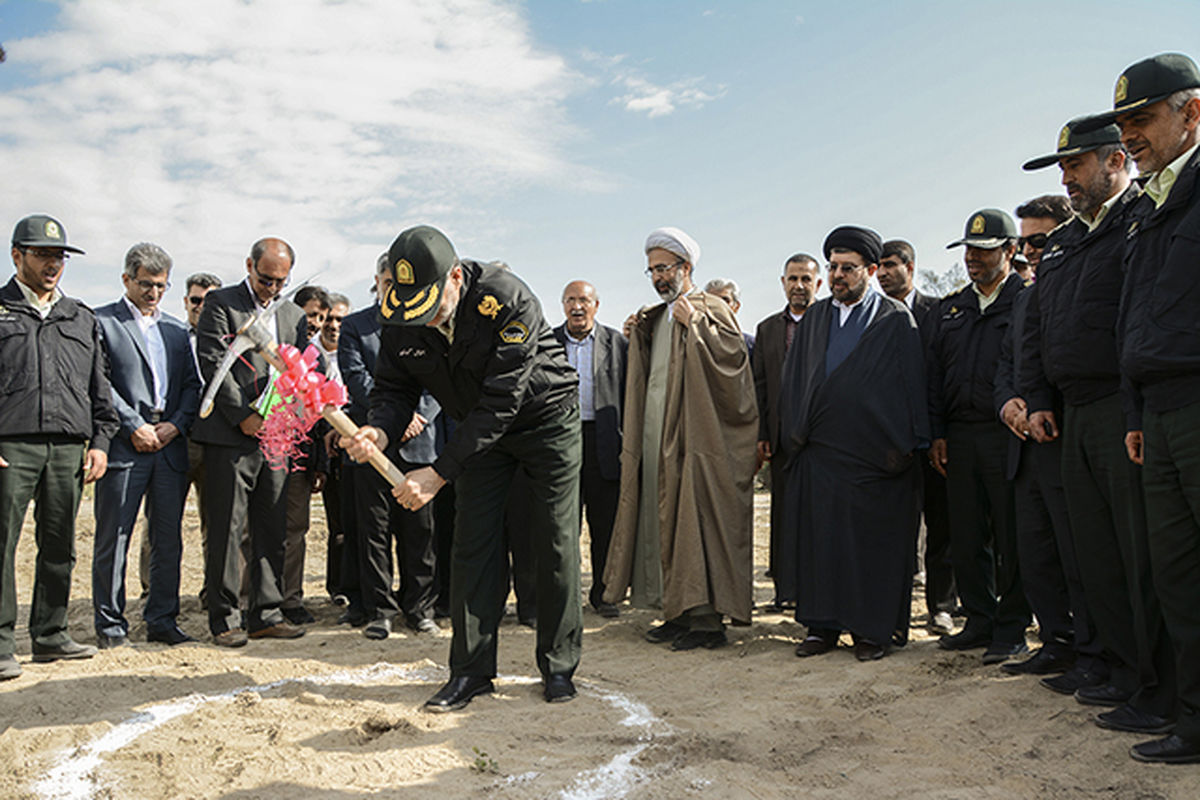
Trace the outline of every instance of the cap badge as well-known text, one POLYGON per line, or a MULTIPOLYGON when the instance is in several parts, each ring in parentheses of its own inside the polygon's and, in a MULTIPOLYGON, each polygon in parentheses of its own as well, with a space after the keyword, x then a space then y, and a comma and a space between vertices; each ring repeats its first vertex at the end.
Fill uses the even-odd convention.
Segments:
POLYGON ((486 294, 477 307, 478 312, 482 315, 495 319, 499 310, 503 307, 494 296, 486 294))
POLYGON ((1114 105, 1118 104, 1126 100, 1128 89, 1128 80, 1125 75, 1121 75, 1119 78, 1115 88, 1114 97, 1114 105))
POLYGON ((972 220, 970 226, 970 234, 982 234, 985 230, 985 221, 983 215, 976 215, 972 220))
POLYGON ((1058 141, 1058 149, 1062 150, 1067 148, 1069 142, 1070 130, 1069 126, 1064 126, 1060 133, 1058 141))
POLYGON ((395 266, 395 278, 398 283, 409 285, 414 284, 415 280, 413 268, 409 262, 404 259, 400 259, 395 266))
POLYGON ((47 238, 54 239, 61 239, 62 237, 59 226, 52 220, 45 221, 44 229, 44 233, 47 238))

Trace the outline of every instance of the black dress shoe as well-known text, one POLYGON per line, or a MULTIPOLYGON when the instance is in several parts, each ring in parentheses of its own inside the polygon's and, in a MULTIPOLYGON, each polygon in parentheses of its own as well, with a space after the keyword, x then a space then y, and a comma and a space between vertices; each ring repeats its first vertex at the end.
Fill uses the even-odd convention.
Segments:
POLYGON ((366 625, 363 631, 364 637, 373 640, 382 640, 388 638, 392 630, 392 620, 386 616, 380 615, 366 625))
POLYGON ((97 648, 90 645, 83 645, 68 639, 64 644, 49 646, 33 645, 33 661, 40 663, 52 662, 58 660, 64 660, 85 659, 93 657, 97 652, 97 648))
POLYGON ((797 657, 808 657, 820 655, 830 652, 836 647, 838 638, 836 635, 829 635, 817 633, 811 633, 797 646, 796 653, 797 657))
POLYGON ((1190 763, 1200 763, 1200 740, 1193 740, 1185 739, 1177 735, 1171 735, 1164 738, 1134 745, 1130 750, 1130 755, 1137 760, 1150 763, 1169 763, 1173 764, 1190 763))
POLYGON ((97 647, 102 650, 112 649, 128 645, 128 641, 127 636, 120 634, 114 634, 112 635, 100 633, 97 636, 97 647))
POLYGON ((724 631, 694 631, 690 630, 673 640, 670 646, 672 651, 685 651, 699 648, 714 649, 727 645, 727 639, 724 631))
POLYGON ((939 637, 938 644, 941 649, 956 651, 960 651, 987 647, 991 642, 991 633, 987 630, 968 626, 956 634, 939 637))
POLYGON ((294 625, 298 625, 311 624, 316 622, 315 617, 303 606, 281 609, 283 615, 286 620, 294 625))
POLYGON ((663 643, 672 642, 677 638, 688 632, 688 628, 682 624, 672 621, 667 621, 662 624, 649 629, 643 638, 652 643, 663 643))
POLYGON ((172 646, 195 641, 195 639, 184 632, 175 624, 169 628, 160 629, 147 632, 147 642, 153 642, 164 643, 172 646))
POLYGON ((1107 682, 1106 676, 1076 666, 1061 675, 1044 678, 1040 681, 1041 685, 1059 694, 1072 695, 1080 688, 1099 686, 1107 682))
POLYGON ((1106 729, 1145 734, 1158 734, 1169 733, 1174 727, 1174 722, 1158 715, 1140 710, 1126 703, 1109 711, 1098 714, 1095 720, 1096 725, 1106 729))
POLYGON ((615 604, 602 602, 594 606, 596 612, 602 617, 608 619, 614 619, 619 617, 619 609, 615 604))
POLYGON ((473 676, 461 676, 451 678, 439 691, 424 704, 424 710, 435 713, 442 713, 463 709, 476 695, 494 692, 494 687, 491 678, 473 676))
POLYGON ((1061 655, 1053 653, 1043 646, 1031 657, 1023 661, 1015 661, 1003 664, 1000 668, 1008 674, 1017 675, 1043 675, 1067 672, 1074 664, 1074 655, 1061 655))
POLYGON ((552 674, 544 678, 544 697, 547 702, 558 703, 570 701, 577 696, 577 691, 570 677, 565 674, 552 674))
POLYGON ((982 657, 982 664, 989 665, 1001 663, 1028 653, 1028 646, 1023 641, 1018 643, 1012 643, 994 642, 989 645, 982 657))
POLYGON ((1116 707, 1126 704, 1133 694, 1108 683, 1099 686, 1089 687, 1082 687, 1074 692, 1074 697, 1079 703, 1087 705, 1110 706, 1116 707))
POLYGON ((351 605, 336 620, 337 625, 348 624, 352 627, 361 627, 367 624, 369 620, 366 613, 362 608, 351 605))
POLYGON ((863 662, 882 659, 886 652, 884 647, 868 639, 857 639, 854 644, 854 654, 857 660, 863 662))

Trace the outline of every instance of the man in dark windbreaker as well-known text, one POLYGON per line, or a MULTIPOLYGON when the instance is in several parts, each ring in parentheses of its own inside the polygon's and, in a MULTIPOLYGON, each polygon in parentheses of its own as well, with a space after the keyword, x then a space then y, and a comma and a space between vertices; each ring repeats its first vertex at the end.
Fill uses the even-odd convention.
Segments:
POLYGON ((453 435, 432 465, 412 470, 392 494, 402 506, 413 511, 427 504, 449 480, 454 482, 458 500, 453 547, 450 596, 453 632, 449 681, 424 706, 435 713, 461 709, 476 695, 491 692, 496 671, 496 639, 506 593, 502 580, 504 512, 514 474, 523 469, 533 496, 528 524, 536 555, 538 606, 537 659, 547 702, 565 702, 577 694, 571 679, 580 657, 582 629, 579 550, 579 481, 582 447, 576 376, 531 290, 509 270, 472 261, 460 261, 446 236, 430 226, 404 230, 388 249, 393 281, 379 308, 383 325, 368 426, 341 443, 358 462, 402 437, 425 388, 457 423, 453 435))
POLYGON ((58 286, 70 254, 84 252, 68 244, 65 229, 55 218, 36 214, 18 221, 13 233, 11 255, 17 273, 0 291, 0 506, 0 680, 17 678, 23 670, 16 659, 14 635, 17 609, 14 563, 16 547, 29 501, 35 501, 37 554, 29 624, 34 662, 92 657, 97 648, 74 642, 67 631, 68 598, 74 561, 75 520, 84 483, 98 480, 106 472, 108 447, 118 428, 98 325, 91 310, 75 299, 65 297, 58 286))
MULTIPOLYGON (((1144 192, 1133 204, 1126 227, 1125 282, 1117 324, 1117 341, 1126 406, 1126 444, 1130 459, 1143 465, 1148 547, 1154 586, 1175 658, 1177 708, 1173 726, 1168 713, 1157 731, 1169 736, 1134 745, 1130 753, 1137 760, 1168 763, 1200 762, 1200 444, 1200 115, 1200 70, 1189 56, 1168 52, 1131 65, 1117 78, 1113 111, 1097 116, 1096 126, 1116 121, 1124 144, 1145 177, 1144 192)), ((1164 684, 1173 676, 1159 675, 1164 684)))

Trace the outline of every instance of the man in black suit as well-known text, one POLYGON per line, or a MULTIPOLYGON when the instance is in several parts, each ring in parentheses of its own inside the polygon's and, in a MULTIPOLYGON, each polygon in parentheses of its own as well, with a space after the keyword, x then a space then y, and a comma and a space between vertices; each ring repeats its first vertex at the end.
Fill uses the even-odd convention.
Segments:
POLYGON ((592 583, 588 601, 601 616, 612 619, 618 616, 617 606, 603 601, 604 584, 602 580, 619 496, 622 434, 622 415, 625 387, 627 340, 618 330, 594 322, 600 300, 593 285, 578 279, 564 287, 562 300, 566 321, 554 329, 554 336, 564 345, 569 363, 579 372, 580 390, 580 407, 583 435, 583 460, 581 470, 581 505, 586 507, 591 544, 592 583))
POLYGON ((795 606, 796 599, 795 576, 795 541, 783 536, 782 513, 785 478, 782 459, 772 459, 772 455, 779 450, 780 424, 779 401, 783 363, 799 320, 813 301, 822 282, 817 261, 810 255, 798 253, 786 260, 781 281, 788 304, 783 310, 764 319, 757 325, 752 364, 760 424, 757 446, 759 467, 768 460, 771 465, 771 507, 769 569, 775 585, 774 610, 795 606))
MULTIPOLYGON (((928 631, 941 635, 953 633, 952 613, 956 605, 956 595, 950 551, 950 533, 945 478, 933 469, 927 460, 923 460, 924 493, 925 551, 924 559, 926 604, 929 618, 928 631)), ((929 329, 926 320, 930 311, 938 303, 939 298, 921 293, 914 287, 913 280, 917 263, 913 246, 905 240, 895 239, 884 242, 883 254, 876 277, 883 291, 890 297, 904 303, 910 310, 923 334, 929 329)))
MULTIPOLYGON (((206 564, 209 623, 216 645, 239 648, 248 641, 238 606, 240 575, 238 556, 240 538, 249 517, 250 548, 249 617, 244 624, 253 638, 297 638, 305 630, 286 621, 281 612, 286 509, 287 472, 270 468, 255 436, 265 422, 256 405, 272 379, 269 366, 259 353, 247 352, 228 372, 215 396, 215 413, 194 423, 193 438, 205 446, 209 540, 206 564)), ((247 279, 234 286, 213 290, 207 294, 197 332, 197 355, 205 382, 211 381, 226 352, 229 338, 259 309, 268 306, 288 282, 294 262, 294 250, 280 238, 264 238, 255 243, 246 261, 247 279)), ((275 313, 273 331, 279 343, 289 343, 303 350, 308 341, 307 321, 302 310, 291 303, 281 303, 275 313)))
POLYGON ((148 641, 174 645, 193 640, 178 627, 182 519, 188 486, 188 433, 200 403, 200 383, 185 323, 160 311, 159 305, 169 285, 171 258, 162 248, 150 243, 138 243, 127 252, 122 277, 126 292, 120 300, 95 310, 109 364, 113 404, 122 426, 110 445, 108 472, 97 482, 94 499, 96 524, 92 577, 94 617, 98 643, 102 649, 125 645, 129 627, 125 615, 125 566, 130 537, 142 502, 145 497, 150 546, 149 593, 144 612, 148 641))

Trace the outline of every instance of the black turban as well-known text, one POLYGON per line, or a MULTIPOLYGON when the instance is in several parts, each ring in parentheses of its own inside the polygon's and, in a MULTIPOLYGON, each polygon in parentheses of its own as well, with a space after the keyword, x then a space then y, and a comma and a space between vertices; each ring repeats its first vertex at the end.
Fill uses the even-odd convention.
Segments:
POLYGON ((878 264, 882 257, 882 240, 878 233, 870 229, 856 226, 842 226, 835 229, 828 234, 823 246, 824 256, 828 262, 831 253, 834 248, 850 250, 859 253, 864 259, 867 264, 878 264))

